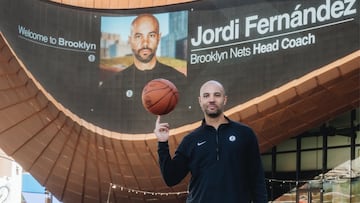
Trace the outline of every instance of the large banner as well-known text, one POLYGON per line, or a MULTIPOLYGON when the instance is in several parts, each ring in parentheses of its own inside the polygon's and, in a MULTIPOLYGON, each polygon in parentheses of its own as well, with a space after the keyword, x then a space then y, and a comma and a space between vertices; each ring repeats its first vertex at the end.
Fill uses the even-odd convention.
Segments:
POLYGON ((169 11, 165 7, 148 9, 132 10, 100 11, 65 7, 42 1, 2 0, 0 4, 0 29, 29 70, 55 99, 75 114, 87 121, 107 130, 123 133, 148 133, 153 131, 156 117, 145 110, 141 102, 141 90, 147 82, 156 78, 164 78, 173 82, 180 91, 180 100, 174 111, 162 118, 174 128, 182 126, 202 119, 202 113, 198 104, 198 97, 200 85, 207 80, 214 79, 224 83, 229 98, 228 109, 261 95, 353 52, 359 49, 359 4, 357 0, 291 0, 266 1, 234 6, 227 5, 222 8, 205 8, 189 6, 188 10, 175 10, 173 5, 169 11))
POLYGON ((265 2, 246 6, 231 8, 206 11, 191 12, 189 18, 189 53, 188 64, 189 76, 192 81, 215 77, 226 84, 230 98, 230 105, 233 106, 265 93, 290 81, 299 77, 352 52, 359 49, 359 24, 358 1, 336 1, 324 0, 322 1, 280 1, 271 3, 265 2), (207 16, 205 19, 200 16, 207 16))

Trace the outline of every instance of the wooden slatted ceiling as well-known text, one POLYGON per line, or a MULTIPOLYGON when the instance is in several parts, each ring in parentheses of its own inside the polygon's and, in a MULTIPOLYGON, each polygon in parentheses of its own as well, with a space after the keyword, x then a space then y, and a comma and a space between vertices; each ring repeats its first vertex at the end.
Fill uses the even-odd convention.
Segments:
MULTIPOLYGON (((121 134, 105 130, 91 124, 71 113, 49 95, 44 87, 40 85, 14 53, 4 37, 0 34, 0 148, 19 163, 25 170, 29 172, 54 195, 65 203, 85 203, 106 202, 110 183, 118 184, 124 187, 143 191, 164 192, 186 191, 188 179, 184 180, 181 184, 173 188, 166 187, 160 175, 157 160, 157 142, 153 134, 143 134, 139 135, 121 134)), ((261 152, 265 152, 277 144, 298 134, 321 124, 329 119, 349 110, 359 107, 360 99, 360 50, 278 88, 227 111, 226 115, 235 120, 243 122, 253 127, 258 136, 261 152)), ((184 195, 157 196, 132 192, 126 189, 111 193, 110 198, 111 202, 183 202, 184 195)), ((175 129, 171 129, 170 148, 174 150, 185 134, 192 130, 199 125, 200 121, 175 129)))
POLYGON ((185 3, 196 1, 197 0, 52 0, 50 1, 55 2, 61 4, 84 8, 101 9, 134 9, 141 8, 154 7, 170 5, 185 3))

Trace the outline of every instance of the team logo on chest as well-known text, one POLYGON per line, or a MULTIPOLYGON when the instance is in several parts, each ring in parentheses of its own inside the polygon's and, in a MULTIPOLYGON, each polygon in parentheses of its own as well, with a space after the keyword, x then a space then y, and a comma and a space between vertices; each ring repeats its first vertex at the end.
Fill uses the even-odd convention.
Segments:
POLYGON ((233 135, 232 134, 229 138, 229 141, 234 142, 236 139, 237 138, 233 135))

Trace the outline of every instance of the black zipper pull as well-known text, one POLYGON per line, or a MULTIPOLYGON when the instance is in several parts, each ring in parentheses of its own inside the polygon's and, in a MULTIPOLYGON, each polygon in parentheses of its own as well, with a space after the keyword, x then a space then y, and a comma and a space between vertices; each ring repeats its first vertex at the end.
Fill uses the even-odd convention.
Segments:
POLYGON ((216 134, 216 159, 219 160, 219 133, 217 129, 216 134))

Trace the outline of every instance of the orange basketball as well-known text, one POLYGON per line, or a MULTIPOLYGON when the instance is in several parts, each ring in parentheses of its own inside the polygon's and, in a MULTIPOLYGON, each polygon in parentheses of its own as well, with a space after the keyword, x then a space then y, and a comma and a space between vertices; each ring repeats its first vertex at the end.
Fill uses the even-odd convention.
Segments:
POLYGON ((150 81, 144 86, 142 93, 142 103, 145 109, 151 113, 155 115, 163 115, 167 114, 173 110, 178 103, 179 95, 178 91, 176 87, 173 83, 168 80, 162 78, 158 78, 150 81))

